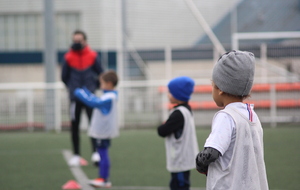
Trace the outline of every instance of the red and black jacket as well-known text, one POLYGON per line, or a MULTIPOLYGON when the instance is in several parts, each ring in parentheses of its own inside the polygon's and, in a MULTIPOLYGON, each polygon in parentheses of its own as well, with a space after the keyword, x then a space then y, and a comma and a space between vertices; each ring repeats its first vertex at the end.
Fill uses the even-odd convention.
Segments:
POLYGON ((64 62, 62 68, 62 73, 61 78, 67 87, 69 91, 69 95, 71 100, 75 100, 73 93, 76 88, 87 87, 92 93, 97 89, 99 85, 99 81, 98 77, 103 71, 100 61, 96 52, 90 49, 89 46, 85 46, 84 49, 78 51, 70 50, 65 54, 64 58, 64 62))

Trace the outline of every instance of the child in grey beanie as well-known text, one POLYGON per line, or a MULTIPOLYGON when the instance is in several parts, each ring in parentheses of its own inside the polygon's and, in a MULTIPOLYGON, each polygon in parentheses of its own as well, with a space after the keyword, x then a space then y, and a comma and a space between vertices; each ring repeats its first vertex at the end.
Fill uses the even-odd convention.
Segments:
POLYGON ((252 87, 255 69, 255 58, 253 53, 244 51, 236 51, 234 50, 221 56, 214 67, 212 77, 213 86, 212 95, 217 106, 224 108, 215 114, 212 123, 212 130, 204 145, 204 149, 196 156, 196 163, 197 171, 207 175, 207 180, 206 189, 248 190, 252 189, 269 190, 264 159, 263 138, 263 131, 260 120, 254 110, 254 105, 242 102, 249 96, 252 87))
POLYGON ((213 70, 213 81, 217 87, 219 87, 222 91, 232 95, 241 96, 249 95, 251 88, 252 88, 255 69, 255 59, 254 54, 250 52, 240 51, 232 51, 227 53, 220 57, 218 61, 213 70))

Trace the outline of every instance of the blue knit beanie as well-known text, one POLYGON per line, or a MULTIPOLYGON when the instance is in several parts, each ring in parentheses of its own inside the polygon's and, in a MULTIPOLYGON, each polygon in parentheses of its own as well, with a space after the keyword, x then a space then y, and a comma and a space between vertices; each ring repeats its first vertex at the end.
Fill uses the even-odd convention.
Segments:
POLYGON ((194 83, 193 79, 190 78, 185 76, 181 76, 173 79, 169 82, 168 87, 169 91, 172 95, 172 96, 178 100, 187 102, 190 98, 191 94, 193 93, 194 87, 194 83))

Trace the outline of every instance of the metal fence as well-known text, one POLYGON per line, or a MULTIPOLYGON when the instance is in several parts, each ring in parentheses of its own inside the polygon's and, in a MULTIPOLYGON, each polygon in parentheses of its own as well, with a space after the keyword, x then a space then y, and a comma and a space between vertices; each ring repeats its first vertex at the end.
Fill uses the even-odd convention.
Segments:
MULTIPOLYGON (((167 117, 168 111, 168 103, 165 87, 167 80, 154 80, 150 81, 122 81, 118 89, 120 93, 120 100, 119 105, 120 125, 125 128, 136 128, 155 127, 162 123, 167 117)), ((13 130, 19 129, 31 131, 45 129, 45 99, 45 91, 47 88, 45 84, 39 83, 22 84, 20 83, 0 84, 0 99, 1 103, 0 112, 0 131, 13 130)), ((245 102, 254 103, 258 114, 263 123, 274 127, 279 123, 300 123, 300 82, 291 83, 255 84, 253 88, 251 99, 245 102)), ((195 79, 197 86, 190 102, 193 109, 195 120, 197 127, 206 127, 210 125, 214 113, 218 110, 211 98, 211 89, 206 80, 200 79, 195 79)), ((52 87, 57 92, 56 110, 55 114, 56 122, 53 123, 53 130, 60 131, 69 127, 69 104, 66 90, 60 82, 52 87)), ((84 117, 80 127, 84 130, 88 127, 87 121, 84 117)), ((96 92, 100 95, 102 92, 96 92)))

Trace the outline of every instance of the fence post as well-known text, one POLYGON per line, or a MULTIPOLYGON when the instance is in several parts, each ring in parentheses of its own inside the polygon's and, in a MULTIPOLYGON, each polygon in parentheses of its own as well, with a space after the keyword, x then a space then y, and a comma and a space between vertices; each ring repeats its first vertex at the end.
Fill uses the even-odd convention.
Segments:
POLYGON ((262 77, 262 81, 263 83, 267 83, 268 75, 267 62, 267 45, 264 43, 262 43, 260 47, 260 56, 262 67, 261 71, 262 77))
POLYGON ((12 97, 14 98, 9 98, 9 116, 12 117, 10 116, 15 117, 16 115, 16 96, 12 97))
MULTIPOLYGON (((172 76, 172 50, 170 46, 166 46, 165 49, 165 76, 166 80, 170 80, 172 76)), ((168 117, 168 107, 166 107, 168 102, 167 94, 168 92, 167 90, 162 92, 162 98, 163 106, 162 110, 163 110, 162 117, 163 123, 168 117)))
POLYGON ((124 112, 125 114, 124 97, 125 86, 122 86, 122 82, 125 78, 124 75, 124 71, 127 59, 127 48, 125 36, 125 26, 123 22, 125 21, 125 18, 123 18, 125 9, 123 5, 125 4, 125 2, 121 0, 117 0, 116 3, 116 7, 117 7, 116 11, 116 15, 117 35, 116 37, 117 41, 117 70, 119 81, 121 82, 118 89, 118 111, 119 115, 118 120, 120 128, 124 128, 125 126, 125 117, 124 112))
MULTIPOLYGON (((55 131, 58 133, 62 132, 61 131, 61 123, 62 125, 61 118, 62 109, 61 104, 61 97, 60 88, 59 90, 58 85, 56 85, 55 88, 55 95, 56 93, 55 104, 56 104, 55 107, 55 131)), ((56 84, 58 84, 57 82, 56 84)))
POLYGON ((34 121, 34 107, 33 103, 34 105, 33 98, 34 100, 33 95, 34 97, 33 89, 28 89, 27 92, 27 124, 28 122, 27 126, 28 131, 32 132, 34 129, 33 123, 34 121))
POLYGON ((271 85, 270 91, 270 95, 271 105, 270 109, 271 123, 271 127, 274 128, 277 126, 277 116, 276 118, 277 112, 276 97, 276 90, 275 85, 273 82, 271 85))
POLYGON ((214 46, 213 51, 213 65, 217 62, 220 56, 218 52, 214 46))
POLYGON ((55 89, 50 87, 56 82, 56 62, 57 64, 55 41, 55 23, 54 14, 55 16, 54 9, 54 0, 44 0, 44 41, 45 45, 44 46, 44 52, 43 56, 44 56, 43 61, 45 66, 46 82, 46 100, 45 105, 46 103, 45 112, 45 127, 46 131, 52 130, 56 127, 54 125, 56 124, 55 117, 55 89), (47 87, 50 86, 49 88, 47 87))

